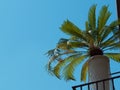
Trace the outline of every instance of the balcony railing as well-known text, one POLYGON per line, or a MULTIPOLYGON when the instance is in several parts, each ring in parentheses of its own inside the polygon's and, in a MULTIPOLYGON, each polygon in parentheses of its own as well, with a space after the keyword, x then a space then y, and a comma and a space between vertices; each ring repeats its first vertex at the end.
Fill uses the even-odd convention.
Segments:
POLYGON ((101 85, 103 89, 101 90, 106 90, 106 87, 106 81, 107 83, 110 82, 109 87, 109 89, 107 89, 108 90, 120 90, 120 83, 119 82, 115 82, 116 78, 118 81, 118 78, 120 82, 120 76, 120 72, 114 72, 116 73, 112 73, 111 76, 113 77, 101 80, 87 83, 79 85, 73 86, 72 89, 74 90, 99 90, 99 88, 101 85), (117 89, 118 86, 114 85, 116 84, 114 83, 119 83, 119 87, 119 89, 117 89), (93 85, 94 87, 96 89, 93 89, 93 85), (114 76, 112 75, 117 75, 118 76, 114 76), (91 88, 92 85, 92 89, 91 88))

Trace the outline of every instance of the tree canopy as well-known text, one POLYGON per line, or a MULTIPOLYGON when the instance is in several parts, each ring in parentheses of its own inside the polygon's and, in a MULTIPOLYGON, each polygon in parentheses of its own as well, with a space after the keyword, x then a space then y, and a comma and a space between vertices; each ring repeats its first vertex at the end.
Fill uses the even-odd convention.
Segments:
POLYGON ((61 24, 60 30, 69 36, 69 38, 61 38, 54 49, 48 51, 47 54, 49 57, 50 58, 47 65, 47 70, 53 75, 60 79, 63 78, 66 80, 75 80, 74 72, 77 66, 81 64, 81 62, 85 61, 85 62, 82 67, 81 74, 81 79, 82 81, 86 81, 86 77, 88 68, 88 58, 95 55, 104 55, 108 57, 117 62, 120 62, 120 54, 118 51, 120 48, 120 31, 118 26, 120 25, 120 21, 118 20, 112 21, 108 26, 107 22, 110 16, 111 16, 111 12, 108 10, 108 6, 102 6, 98 16, 96 14, 96 5, 91 6, 88 13, 88 19, 85 23, 85 30, 83 30, 79 28, 73 23, 69 20, 65 20, 62 25, 61 24))

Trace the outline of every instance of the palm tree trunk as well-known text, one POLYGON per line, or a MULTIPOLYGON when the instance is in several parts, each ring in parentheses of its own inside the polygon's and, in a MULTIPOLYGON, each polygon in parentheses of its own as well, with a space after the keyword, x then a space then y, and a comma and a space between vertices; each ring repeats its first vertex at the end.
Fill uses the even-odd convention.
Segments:
MULTIPOLYGON (((101 55, 98 55, 91 57, 89 61, 88 69, 89 81, 90 82, 96 81, 108 78, 110 77, 110 66, 108 57, 101 55)), ((105 84, 105 90, 111 90, 110 89, 110 85, 109 81, 106 81, 105 84)), ((99 82, 101 83, 98 83, 98 90, 103 90, 104 90, 103 82, 99 82)), ((97 90, 96 88, 96 84, 94 84, 90 86, 91 89, 89 90, 97 90)))

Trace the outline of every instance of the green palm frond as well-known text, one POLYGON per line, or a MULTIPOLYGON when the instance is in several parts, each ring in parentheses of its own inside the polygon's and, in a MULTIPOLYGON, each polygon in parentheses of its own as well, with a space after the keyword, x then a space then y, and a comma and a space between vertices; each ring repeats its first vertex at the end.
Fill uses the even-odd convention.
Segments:
POLYGON ((93 33, 91 32, 89 32, 91 33, 88 32, 84 33, 84 34, 87 40, 87 42, 89 46, 93 46, 94 44, 95 37, 93 33))
POLYGON ((53 49, 49 50, 49 51, 44 54, 47 54, 49 56, 53 56, 54 54, 54 50, 56 49, 53 49))
POLYGON ((65 63, 62 63, 65 61, 59 61, 58 63, 54 68, 53 72, 55 76, 59 79, 61 78, 60 73, 60 71, 62 67, 65 63))
POLYGON ((115 41, 113 40, 108 40, 100 44, 100 47, 103 49, 115 43, 115 41))
POLYGON ((120 42, 116 42, 118 43, 114 43, 112 44, 107 46, 104 50, 104 51, 109 50, 119 50, 120 48, 120 42))
POLYGON ((118 35, 117 38, 118 36, 120 40, 120 32, 119 28, 120 24, 120 20, 116 20, 112 22, 109 26, 112 30, 112 31, 115 36, 118 35))
POLYGON ((78 27, 68 20, 66 21, 64 21, 64 22, 60 28, 63 32, 69 35, 78 37, 84 40, 86 40, 84 36, 83 37, 83 33, 82 30, 78 28, 78 27))
POLYGON ((106 40, 106 37, 107 39, 110 34, 111 34, 112 30, 113 29, 111 29, 107 26, 103 27, 104 28, 100 31, 102 31, 99 36, 101 36, 101 38, 100 42, 104 42, 102 41, 106 40))
MULTIPOLYGON (((99 30, 103 30, 102 29, 105 25, 107 21, 111 15, 111 14, 108 10, 108 6, 103 6, 99 14, 98 21, 98 29, 101 33, 102 31, 99 30)), ((100 32, 99 34, 101 34, 100 32)))
POLYGON ((73 48, 87 48, 88 47, 87 43, 80 41, 82 42, 69 42, 70 47, 73 48))
POLYGON ((64 79, 67 80, 71 80, 69 79, 75 80, 74 75, 73 76, 75 68, 84 60, 86 60, 84 59, 88 56, 87 55, 83 55, 75 59, 65 67, 63 71, 64 79))
POLYGON ((65 50, 69 49, 69 45, 68 47, 67 43, 61 43, 57 45, 57 49, 58 48, 65 50))
POLYGON ((118 33, 118 25, 119 25, 117 21, 116 22, 113 22, 113 24, 110 25, 110 26, 106 26, 103 29, 102 33, 100 34, 101 36, 102 37, 101 42, 107 39, 109 40, 109 38, 112 39, 114 38, 114 39, 117 39, 120 34, 120 32, 118 33), (112 35, 112 38, 109 36, 110 34, 112 35), (116 31, 117 31, 117 34, 116 31), (108 38, 108 37, 110 37, 108 38), (116 24, 117 23, 117 24, 116 24), (116 25, 116 26, 115 26, 116 25), (116 37, 117 37, 117 38, 116 37))
POLYGON ((61 77, 61 71, 66 65, 67 64, 71 62, 73 60, 81 55, 82 54, 74 54, 66 58, 62 61, 58 62, 59 63, 55 66, 53 72, 55 76, 56 74, 56 77, 60 79, 61 77))
MULTIPOLYGON (((111 46, 113 44, 117 44, 118 41, 119 43, 119 38, 118 38, 120 33, 119 32, 115 32, 117 33, 111 34, 111 36, 107 37, 108 38, 102 41, 101 39, 100 46, 101 48, 105 48, 111 46)), ((103 36, 103 38, 104 38, 104 37, 103 36)))
POLYGON ((75 36, 71 36, 69 40, 76 41, 80 40, 79 39, 79 38, 75 36))
POLYGON ((115 27, 120 25, 120 20, 116 20, 112 22, 111 22, 109 26, 110 28, 114 29, 115 27))
POLYGON ((86 29, 85 29, 87 33, 90 29, 89 26, 89 22, 87 20, 85 23, 85 24, 86 29))
POLYGON ((86 61, 83 66, 81 72, 81 81, 87 82, 86 81, 87 74, 88 68, 88 63, 90 62, 86 61))
POLYGON ((47 65, 47 67, 48 71, 52 71, 51 63, 55 61, 57 57, 58 59, 58 56, 55 56, 55 55, 51 57, 47 65))
POLYGON ((96 28, 96 5, 94 5, 90 8, 88 16, 89 26, 89 30, 95 30, 96 28))
POLYGON ((106 53, 105 55, 117 62, 120 62, 120 53, 106 53))

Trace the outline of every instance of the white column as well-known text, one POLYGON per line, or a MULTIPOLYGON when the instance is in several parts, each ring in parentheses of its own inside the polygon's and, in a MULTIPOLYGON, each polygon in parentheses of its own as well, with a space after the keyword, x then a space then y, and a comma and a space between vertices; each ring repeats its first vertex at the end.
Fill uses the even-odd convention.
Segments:
MULTIPOLYGON (((101 55, 97 55, 92 57, 89 59, 88 71, 89 81, 90 82, 96 81, 100 80, 105 79, 110 77, 110 69, 109 58, 105 56, 101 55)), ((105 90, 110 90, 110 85, 109 81, 105 81, 105 90)), ((104 90, 103 87, 103 82, 99 82, 101 83, 98 83, 98 90, 104 90)), ((91 89, 89 90, 96 90, 96 84, 90 86, 91 89)))

